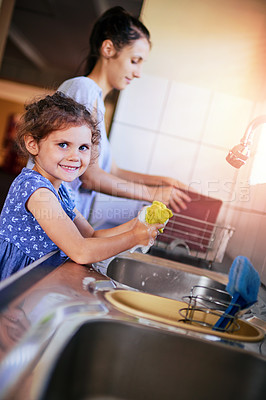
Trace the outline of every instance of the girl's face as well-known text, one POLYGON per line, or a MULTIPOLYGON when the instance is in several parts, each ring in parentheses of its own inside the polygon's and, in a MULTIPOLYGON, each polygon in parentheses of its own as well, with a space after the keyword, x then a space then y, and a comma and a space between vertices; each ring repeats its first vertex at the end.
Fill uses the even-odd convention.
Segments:
POLYGON ((92 145, 91 140, 91 131, 88 126, 82 125, 84 126, 72 127, 62 130, 54 131, 37 144, 34 140, 31 144, 31 148, 27 148, 35 158, 35 164, 34 169, 49 180, 57 190, 58 189, 62 181, 70 182, 84 173, 90 163, 91 155, 91 149, 92 145))
POLYGON ((124 90, 129 83, 135 78, 140 78, 143 64, 144 61, 146 61, 150 50, 150 45, 146 38, 142 38, 137 40, 132 44, 124 47, 121 51, 114 56, 109 59, 107 71, 107 79, 110 87, 119 90, 124 90))

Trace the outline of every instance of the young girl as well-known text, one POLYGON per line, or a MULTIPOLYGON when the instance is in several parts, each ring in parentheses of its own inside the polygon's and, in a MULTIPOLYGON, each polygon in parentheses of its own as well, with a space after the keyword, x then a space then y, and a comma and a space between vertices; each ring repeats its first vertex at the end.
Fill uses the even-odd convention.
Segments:
POLYGON ((0 216, 0 263, 1 279, 5 278, 52 251, 60 249, 75 262, 85 264, 99 261, 108 258, 139 244, 146 245, 154 240, 158 231, 163 225, 159 224, 148 227, 136 219, 115 228, 96 232, 74 206, 62 181, 69 183, 84 173, 89 165, 96 157, 100 135, 96 124, 86 108, 61 93, 57 92, 27 106, 26 111, 18 125, 18 143, 24 154, 33 158, 34 164, 33 169, 24 168, 12 183, 0 216))
POLYGON ((103 102, 109 92, 114 89, 123 90, 136 78, 140 78, 143 64, 147 58, 151 47, 149 31, 143 24, 120 7, 115 7, 106 11, 95 23, 90 38, 90 52, 87 59, 87 67, 85 75, 65 81, 58 89, 87 107, 91 112, 95 107, 101 135, 101 152, 98 163, 93 164, 93 175, 89 170, 84 173, 81 178, 74 181, 69 185, 77 207, 84 217, 88 218, 95 194, 92 190, 114 196, 118 196, 120 200, 102 195, 94 205, 92 222, 96 222, 98 215, 104 219, 102 204, 108 205, 105 211, 105 217, 115 216, 108 220, 115 225, 122 222, 125 215, 125 221, 129 215, 136 215, 143 202, 150 202, 158 200, 166 204, 175 212, 186 208, 186 203, 191 200, 188 195, 180 189, 188 190, 187 186, 173 178, 160 176, 154 176, 121 169, 115 163, 111 155, 110 144, 107 138, 104 121, 105 107, 103 102))

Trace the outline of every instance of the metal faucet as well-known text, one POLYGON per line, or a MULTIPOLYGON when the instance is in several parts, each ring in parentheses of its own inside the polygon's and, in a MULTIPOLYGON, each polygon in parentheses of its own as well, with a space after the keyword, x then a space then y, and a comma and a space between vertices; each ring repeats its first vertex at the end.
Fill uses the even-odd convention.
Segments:
POLYGON ((250 145, 251 147, 254 131, 259 125, 266 123, 266 115, 261 115, 256 118, 249 123, 246 130, 244 135, 240 141, 240 143, 232 148, 229 152, 226 158, 226 159, 233 167, 238 168, 245 164, 250 155, 250 145))

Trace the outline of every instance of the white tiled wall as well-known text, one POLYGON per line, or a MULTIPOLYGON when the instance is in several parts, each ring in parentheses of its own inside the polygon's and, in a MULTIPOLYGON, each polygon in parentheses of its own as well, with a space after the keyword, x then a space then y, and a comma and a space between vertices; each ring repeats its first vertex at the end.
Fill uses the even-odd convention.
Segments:
POLYGON ((196 156, 198 144, 190 141, 185 141, 181 139, 166 135, 160 132, 157 136, 157 140, 154 148, 150 164, 149 173, 159 175, 170 176, 178 179, 184 182, 189 183, 191 174, 193 170, 193 163, 191 162, 196 156), (189 153, 190 157, 187 156, 189 153))
POLYGON ((203 129, 206 122, 211 99, 211 92, 208 90, 200 88, 194 88, 188 85, 171 82, 169 85, 169 92, 165 106, 162 115, 161 131, 177 137, 186 139, 187 140, 199 141, 203 133, 203 129))
POLYGON ((253 105, 250 101, 245 99, 234 97, 224 93, 219 93, 215 92, 213 95, 206 125, 203 136, 203 142, 217 146, 221 146, 226 149, 238 143, 243 134, 251 116, 253 105))
POLYGON ((113 156, 117 163, 121 166, 134 171, 144 173, 148 173, 151 159, 152 159, 152 150, 155 144, 157 133, 153 131, 142 128, 132 125, 128 125, 115 121, 112 126, 112 148, 113 156))
POLYGON ((197 190, 208 196, 218 198, 226 202, 231 200, 232 193, 231 191, 234 184, 234 178, 235 172, 225 160, 226 150, 223 148, 212 146, 208 146, 201 143, 194 166, 192 178, 192 186, 197 190))
POLYGON ((227 94, 196 87, 150 75, 144 75, 141 80, 135 80, 126 90, 121 93, 114 118, 110 138, 115 160, 120 167, 146 173, 172 176, 193 187, 200 193, 223 200, 223 208, 219 217, 219 222, 234 226, 236 230, 227 248, 228 255, 233 258, 240 254, 249 257, 261 275, 262 281, 266 282, 266 254, 264 242, 266 237, 266 185, 250 186, 248 180, 251 169, 252 160, 240 170, 236 170, 227 163, 225 158, 230 148, 239 143, 249 121, 257 115, 258 106, 247 99, 234 97, 227 94))
POLYGON ((132 83, 128 89, 124 91, 122 96, 120 96, 118 103, 115 120, 122 123, 131 124, 134 126, 138 126, 150 130, 154 130, 158 129, 161 117, 162 110, 164 109, 165 105, 167 91, 168 81, 162 78, 154 78, 148 75, 140 81, 136 80, 132 83))

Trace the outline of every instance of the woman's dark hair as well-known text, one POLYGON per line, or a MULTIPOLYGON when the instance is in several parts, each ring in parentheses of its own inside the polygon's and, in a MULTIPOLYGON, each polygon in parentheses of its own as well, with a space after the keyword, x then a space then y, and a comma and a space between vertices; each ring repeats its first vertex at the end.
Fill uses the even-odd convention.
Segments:
POLYGON ((87 60, 85 75, 90 74, 100 56, 100 52, 102 44, 105 40, 110 39, 114 45, 116 51, 120 51, 124 47, 141 38, 146 38, 150 44, 150 34, 148 30, 140 20, 130 14, 119 5, 108 10, 100 16, 100 17, 96 22, 92 30, 90 37, 90 51, 87 60))
POLYGON ((32 157, 26 148, 24 138, 28 135, 32 136, 35 140, 38 143, 54 131, 59 130, 64 130, 70 127, 86 125, 91 130, 92 138, 92 160, 98 157, 98 149, 97 147, 100 143, 100 132, 97 128, 97 123, 85 106, 81 105, 71 98, 65 95, 61 92, 58 91, 53 94, 25 105, 25 112, 21 117, 17 125, 17 144, 23 155, 32 157))

